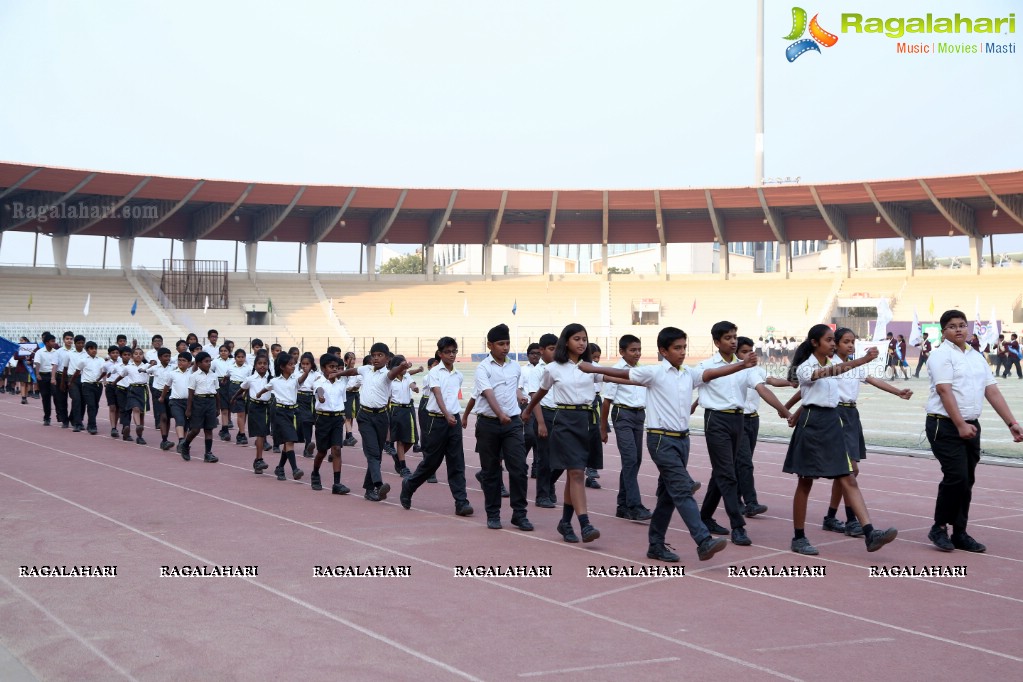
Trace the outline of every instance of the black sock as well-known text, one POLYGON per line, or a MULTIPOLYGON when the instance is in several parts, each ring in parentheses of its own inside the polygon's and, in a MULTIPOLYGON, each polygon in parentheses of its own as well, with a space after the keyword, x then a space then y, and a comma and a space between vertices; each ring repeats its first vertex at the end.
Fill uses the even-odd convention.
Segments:
POLYGON ((562 521, 566 523, 570 523, 574 512, 574 508, 568 504, 563 504, 563 512, 562 521))
POLYGON ((294 449, 287 452, 287 458, 293 470, 297 470, 297 466, 294 449))
POLYGON ((851 506, 847 505, 846 504, 845 509, 846 515, 849 522, 856 520, 857 518, 851 506))
POLYGON ((805 529, 801 529, 798 528, 794 529, 795 539, 803 539, 806 537, 805 534, 805 529))
POLYGON ((961 527, 953 526, 952 533, 953 536, 960 536, 966 533, 966 527, 961 527))
POLYGON ((283 451, 282 451, 278 467, 279 468, 283 469, 284 465, 287 462, 288 458, 288 453, 283 451))
POLYGON ((341 473, 339 472, 334 472, 333 475, 333 481, 335 485, 339 485, 341 481, 341 473))
POLYGON ((837 508, 829 507, 827 513, 826 518, 835 518, 837 514, 837 508))
POLYGON ((582 527, 589 525, 589 519, 588 514, 581 514, 578 516, 580 525, 582 527))
POLYGON ((246 436, 247 435, 243 432, 239 432, 238 434, 238 438, 245 438, 246 436))
POLYGON ((874 526, 872 524, 868 524, 863 527, 865 541, 869 544, 871 534, 874 530, 874 526))
POLYGON ((213 439, 211 438, 204 438, 205 452, 208 453, 212 453, 212 449, 213 439))

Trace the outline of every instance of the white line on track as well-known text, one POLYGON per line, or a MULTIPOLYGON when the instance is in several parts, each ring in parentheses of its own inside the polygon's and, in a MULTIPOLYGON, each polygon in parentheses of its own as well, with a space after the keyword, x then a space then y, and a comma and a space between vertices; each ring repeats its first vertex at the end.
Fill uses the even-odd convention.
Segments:
POLYGON ((795 650, 807 648, 817 649, 815 648, 834 646, 844 646, 873 643, 890 642, 896 641, 895 638, 869 638, 853 640, 816 643, 810 643, 794 645, 753 649, 753 651, 760 652, 770 652, 795 650))
POLYGON ((534 677, 591 671, 595 670, 612 669, 659 663, 675 662, 682 659, 676 657, 650 659, 580 667, 566 668, 554 670, 519 673, 518 676, 523 678, 534 677))

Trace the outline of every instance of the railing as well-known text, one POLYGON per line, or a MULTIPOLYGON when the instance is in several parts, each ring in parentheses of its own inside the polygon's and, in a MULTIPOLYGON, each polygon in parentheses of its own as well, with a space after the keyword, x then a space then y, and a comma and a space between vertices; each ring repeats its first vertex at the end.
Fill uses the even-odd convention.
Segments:
POLYGON ((156 278, 155 274, 143 266, 135 267, 135 272, 139 274, 139 279, 146 285, 152 294, 156 302, 164 308, 168 315, 175 323, 189 331, 198 329, 190 316, 177 308, 161 288, 161 283, 156 278))
POLYGON ((227 261, 176 259, 164 259, 160 288, 177 308, 202 309, 208 308, 225 309, 229 307, 228 286, 228 266, 227 261))

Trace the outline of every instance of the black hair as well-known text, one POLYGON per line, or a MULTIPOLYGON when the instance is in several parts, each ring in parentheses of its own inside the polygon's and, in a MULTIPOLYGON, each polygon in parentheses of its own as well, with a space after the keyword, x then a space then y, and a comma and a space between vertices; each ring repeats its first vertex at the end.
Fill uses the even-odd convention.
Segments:
POLYGON ((126 355, 130 356, 133 352, 132 348, 125 345, 121 345, 119 349, 120 353, 122 356, 126 355))
MULTIPOLYGON (((340 356, 341 348, 337 346, 329 346, 327 349, 327 354, 335 355, 336 356, 340 356)), ((321 363, 322 366, 322 360, 321 363)))
POLYGON ((628 347, 630 345, 636 343, 641 343, 640 339, 634 335, 630 334, 624 334, 619 340, 618 344, 620 352, 624 352, 628 347))
POLYGON ((51 340, 55 340, 55 336, 48 332, 45 332, 42 336, 42 341, 45 343, 51 340))
POLYGON ((194 342, 190 344, 189 343, 188 348, 190 352, 193 352, 197 350, 201 351, 202 347, 202 345, 197 342, 194 342))
POLYGON ((595 343, 588 343, 588 349, 591 355, 591 356, 595 353, 603 355, 601 347, 595 343))
MULTIPOLYGON (((586 329, 582 324, 576 323, 571 323, 562 330, 556 346, 554 356, 554 361, 560 363, 569 362, 569 357, 567 349, 568 340, 574 335, 580 332, 586 333, 586 329)), ((579 359, 583 361, 590 362, 591 358, 590 348, 588 344, 579 359)))
POLYGON ((178 354, 177 359, 183 359, 191 363, 194 359, 190 352, 182 352, 178 354))
POLYGON ((377 353, 390 354, 390 350, 386 343, 381 342, 377 342, 371 345, 370 354, 377 353))
POLYGON ((751 348, 755 345, 751 338, 743 336, 739 336, 737 339, 737 343, 736 350, 744 346, 750 346, 751 348))
POLYGON ((968 322, 966 315, 961 311, 955 309, 951 309, 944 312, 941 316, 939 322, 941 329, 944 330, 950 321, 954 319, 961 319, 965 322, 968 322))
POLYGON ((362 364, 363 366, 370 365, 372 361, 372 359, 371 355, 365 355, 363 358, 362 364))
POLYGON ((665 327, 658 333, 657 340, 657 345, 658 349, 666 349, 670 348, 672 344, 678 340, 683 340, 687 339, 687 334, 682 330, 676 327, 665 327))
POLYGON ((546 333, 541 336, 539 340, 539 344, 541 348, 546 348, 553 345, 557 345, 558 340, 557 336, 551 333, 546 333))
POLYGON ((290 354, 281 352, 277 357, 274 363, 274 374, 277 376, 282 376, 283 370, 289 363, 294 362, 293 358, 290 354))
POLYGON ((395 355, 390 358, 387 364, 387 368, 390 369, 397 367, 406 361, 404 355, 395 355))
POLYGON ((253 347, 258 344, 258 345, 262 347, 266 345, 264 343, 261 339, 257 338, 253 338, 250 342, 250 348, 253 347))
POLYGON ((108 353, 116 352, 120 353, 120 347, 116 345, 110 345, 108 348, 108 353))
POLYGON ((437 364, 440 363, 440 359, 435 356, 430 358, 427 361, 427 369, 431 368, 437 364))
POLYGON ((350 357, 354 359, 357 357, 355 353, 353 351, 349 351, 344 354, 343 358, 346 362, 349 357, 350 357))
POLYGON ((486 339, 488 343, 494 343, 504 341, 509 341, 510 339, 509 329, 507 325, 502 323, 493 327, 488 331, 486 339))
POLYGON ((170 349, 165 347, 161 347, 157 352, 157 357, 162 357, 172 355, 170 349))
POLYGON ((333 363, 338 365, 342 364, 340 358, 336 355, 329 352, 322 355, 319 359, 319 366, 325 368, 327 364, 333 363))
POLYGON ((116 335, 116 340, 120 341, 122 338, 126 344, 127 339, 127 335, 123 333, 116 335))
POLYGON ((240 348, 238 348, 233 354, 236 359, 240 354, 242 357, 246 357, 246 353, 244 349, 240 348))
POLYGON ((316 362, 315 357, 312 353, 307 351, 300 356, 298 363, 300 365, 302 361, 308 359, 311 364, 311 371, 317 371, 317 366, 316 362))
POLYGON ((301 349, 296 346, 291 346, 288 351, 288 354, 291 355, 299 354, 301 358, 301 353, 302 353, 301 349))
POLYGON ((196 336, 198 335, 193 332, 191 332, 186 335, 186 342, 193 343, 187 340, 194 338, 196 342, 198 341, 198 337, 196 336))
POLYGON ((230 349, 229 347, 226 343, 224 344, 223 344, 218 347, 218 351, 221 350, 228 350, 230 353, 230 349))
POLYGON ((95 341, 87 341, 84 348, 87 350, 91 348, 91 349, 95 349, 98 348, 98 347, 95 341))
POLYGON ((527 354, 532 352, 535 351, 539 351, 541 347, 539 343, 530 343, 527 347, 527 351, 526 349, 527 354))
POLYGON ((281 350, 284 348, 278 343, 274 343, 270 345, 270 349, 271 351, 275 348, 281 350))
POLYGON ((67 337, 69 336, 74 337, 74 332, 72 331, 64 331, 62 335, 62 339, 67 337))
POLYGON ((725 334, 731 331, 737 331, 737 326, 733 323, 729 321, 719 321, 712 326, 711 331, 712 339, 715 341, 720 341, 725 334))
POLYGON ((822 337, 830 330, 830 326, 825 324, 817 324, 810 328, 806 338, 797 348, 790 364, 787 378, 791 382, 797 380, 797 370, 799 366, 813 355, 814 346, 814 342, 819 342, 822 337))
POLYGON ((185 344, 187 349, 188 343, 185 339, 180 339, 175 342, 175 349, 178 345, 183 344, 185 344))
POLYGON ((453 337, 447 336, 443 336, 437 342, 437 349, 433 357, 438 363, 440 360, 440 352, 447 348, 453 347, 457 350, 458 346, 457 342, 453 337))
POLYGON ((164 340, 161 334, 156 334, 152 336, 151 342, 157 340, 158 338, 161 342, 164 340))
POLYGON ((215 329, 209 329, 207 332, 207 339, 208 339, 210 335, 216 333, 219 337, 219 332, 215 329))
POLYGON ((202 351, 194 356, 194 361, 197 365, 204 360, 212 358, 209 353, 205 351, 202 351))
POLYGON ((81 334, 77 334, 79 335, 75 335, 73 339, 74 343, 78 343, 80 341, 84 342, 86 341, 86 337, 81 334))
POLYGON ((842 337, 848 333, 855 336, 855 332, 849 328, 844 327, 836 329, 835 334, 836 345, 842 337))

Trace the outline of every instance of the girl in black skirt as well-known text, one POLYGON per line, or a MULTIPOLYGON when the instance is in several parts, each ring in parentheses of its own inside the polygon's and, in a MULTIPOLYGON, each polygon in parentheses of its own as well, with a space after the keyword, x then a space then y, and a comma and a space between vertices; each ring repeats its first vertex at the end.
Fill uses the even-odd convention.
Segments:
POLYGON ((315 421, 314 408, 314 390, 315 382, 323 375, 317 370, 315 358, 311 352, 306 352, 301 355, 299 363, 299 369, 306 378, 298 385, 298 406, 297 410, 300 435, 304 444, 303 457, 312 458, 315 445, 313 441, 313 426, 315 421))
POLYGON ((840 402, 837 376, 868 363, 877 357, 877 349, 871 348, 863 358, 837 364, 830 361, 836 346, 834 333, 828 325, 818 324, 810 329, 806 340, 797 348, 789 372, 789 378, 798 380, 803 403, 787 453, 782 471, 797 474, 799 479, 793 502, 794 537, 791 543, 792 552, 817 556, 818 550, 810 544, 805 535, 805 521, 808 498, 814 479, 822 477, 834 479, 842 490, 842 494, 863 526, 867 550, 873 552, 895 539, 898 531, 893 528, 883 531, 874 529, 853 472, 852 460, 847 453, 840 418, 836 408, 840 402))
POLYGON ((291 354, 280 353, 275 362, 276 376, 262 389, 257 393, 256 398, 260 398, 266 393, 273 392, 274 404, 272 421, 274 441, 282 446, 281 459, 274 472, 278 480, 286 480, 284 464, 289 463, 292 469, 293 480, 300 480, 304 472, 297 467, 294 450, 294 443, 298 441, 297 402, 298 387, 306 378, 311 369, 306 369, 304 374, 299 375, 295 372, 296 358, 291 354))
POLYGON ((270 378, 269 371, 269 357, 265 354, 256 354, 253 374, 243 380, 232 400, 244 399, 246 406, 245 422, 239 422, 247 424, 249 434, 254 438, 256 449, 256 456, 253 462, 254 473, 261 474, 268 467, 263 458, 266 436, 270 435, 271 425, 269 399, 263 400, 258 397, 261 391, 266 388, 270 378))

